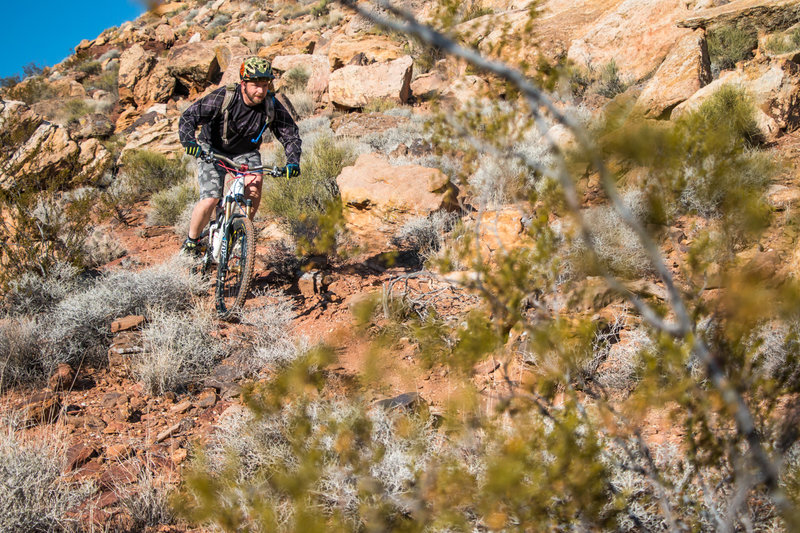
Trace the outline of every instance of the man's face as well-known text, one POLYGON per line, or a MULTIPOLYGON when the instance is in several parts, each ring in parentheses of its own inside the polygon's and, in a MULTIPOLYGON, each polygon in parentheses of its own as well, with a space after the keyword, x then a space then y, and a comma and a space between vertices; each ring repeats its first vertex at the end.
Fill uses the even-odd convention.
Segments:
POLYGON ((244 100, 245 104, 249 106, 257 105, 262 103, 267 95, 267 93, 273 90, 273 85, 271 80, 260 80, 258 81, 244 81, 242 84, 244 100))

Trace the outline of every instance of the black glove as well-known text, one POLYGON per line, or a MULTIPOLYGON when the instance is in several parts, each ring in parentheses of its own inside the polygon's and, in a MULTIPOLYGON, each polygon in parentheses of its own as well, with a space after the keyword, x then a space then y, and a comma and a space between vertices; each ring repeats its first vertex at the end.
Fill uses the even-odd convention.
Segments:
POLYGON ((291 163, 293 164, 288 164, 285 168, 285 172, 287 179, 289 178, 296 177, 300 175, 300 168, 298 164, 291 163))
POLYGON ((189 155, 194 157, 201 158, 204 153, 201 147, 196 143, 191 143, 185 146, 185 152, 189 155))

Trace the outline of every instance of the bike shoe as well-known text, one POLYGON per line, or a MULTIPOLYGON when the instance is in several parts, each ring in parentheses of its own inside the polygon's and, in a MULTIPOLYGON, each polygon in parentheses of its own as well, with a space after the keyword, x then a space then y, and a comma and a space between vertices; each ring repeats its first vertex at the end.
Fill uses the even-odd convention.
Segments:
POLYGON ((192 257, 201 257, 204 251, 203 248, 199 242, 190 240, 187 238, 184 242, 181 248, 181 252, 185 254, 192 257))

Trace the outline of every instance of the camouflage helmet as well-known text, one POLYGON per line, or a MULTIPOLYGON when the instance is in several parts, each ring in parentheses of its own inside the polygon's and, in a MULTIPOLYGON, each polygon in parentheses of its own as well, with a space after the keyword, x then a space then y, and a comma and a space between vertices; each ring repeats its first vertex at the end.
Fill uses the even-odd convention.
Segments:
POLYGON ((275 77, 272 71, 270 62, 263 58, 255 56, 244 59, 240 69, 240 80, 245 81, 271 80, 275 78, 275 77))

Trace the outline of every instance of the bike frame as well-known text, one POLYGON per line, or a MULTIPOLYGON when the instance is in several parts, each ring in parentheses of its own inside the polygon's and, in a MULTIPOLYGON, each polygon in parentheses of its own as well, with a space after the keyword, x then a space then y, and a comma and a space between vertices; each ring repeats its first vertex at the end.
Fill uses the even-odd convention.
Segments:
POLYGON ((279 176, 283 174, 283 170, 276 166, 270 168, 261 166, 251 168, 244 165, 240 165, 225 156, 212 151, 208 153, 209 159, 233 177, 228 192, 220 201, 217 208, 222 210, 223 216, 221 222, 218 217, 216 231, 221 232, 221 239, 219 249, 213 241, 214 237, 209 230, 209 246, 212 246, 212 259, 218 262, 220 257, 225 257, 233 219, 242 216, 251 217, 252 200, 245 197, 246 188, 245 177, 265 174, 273 176, 279 176))

